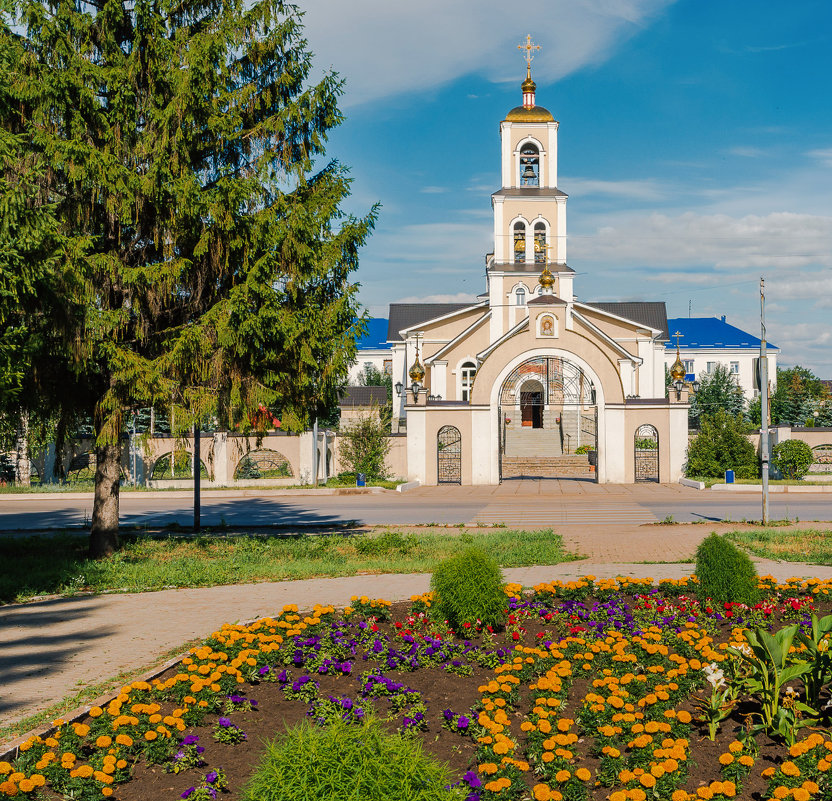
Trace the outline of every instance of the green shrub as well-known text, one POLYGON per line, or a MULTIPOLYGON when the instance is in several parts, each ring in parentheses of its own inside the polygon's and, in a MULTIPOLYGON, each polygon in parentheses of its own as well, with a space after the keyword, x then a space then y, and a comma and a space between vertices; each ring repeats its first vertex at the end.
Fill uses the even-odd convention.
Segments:
POLYGON ((741 415, 733 416, 722 410, 710 415, 702 415, 700 432, 691 442, 688 449, 686 471, 686 476, 709 477, 723 477, 725 470, 734 470, 737 478, 750 479, 759 477, 759 461, 754 448, 745 435, 749 427, 741 415))
POLYGON ((757 573, 750 558, 722 536, 713 533, 701 542, 696 553, 696 575, 699 581, 698 594, 700 601, 710 598, 714 604, 722 605, 728 602, 736 602, 752 605, 757 602, 759 595, 757 573))
POLYGON ((306 720, 290 729, 282 736, 268 743, 266 753, 256 772, 242 792, 243 801, 341 801, 355 799, 362 801, 389 801, 393 799, 406 799, 410 801, 447 801, 462 798, 456 791, 444 789, 449 782, 445 767, 423 754, 419 740, 384 733, 375 721, 369 719, 360 726, 339 721, 323 728, 315 727, 306 720))
POLYGON ((437 565, 432 576, 431 587, 436 594, 435 611, 446 619, 454 630, 459 630, 465 622, 473 624, 479 619, 484 625, 498 626, 503 623, 507 598, 503 590, 504 579, 498 563, 482 550, 475 547, 468 547, 460 553, 445 560, 437 565))
POLYGON ((772 451, 772 465, 779 470, 785 479, 800 480, 806 475, 813 461, 813 455, 811 447, 802 440, 788 440, 775 445, 772 451))
POLYGON ((386 478, 385 460, 390 450, 389 425, 379 419, 378 414, 361 415, 339 431, 339 458, 344 472, 363 473, 368 477, 386 478))

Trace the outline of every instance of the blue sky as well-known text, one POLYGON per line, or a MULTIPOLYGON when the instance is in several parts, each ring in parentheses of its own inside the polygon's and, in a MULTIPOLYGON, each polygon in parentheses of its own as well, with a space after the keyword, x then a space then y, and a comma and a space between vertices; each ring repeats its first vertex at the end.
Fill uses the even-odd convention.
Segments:
POLYGON ((568 264, 577 271, 576 292, 582 300, 665 300, 670 316, 726 316, 731 323, 759 335, 759 276, 766 276, 768 339, 781 347, 781 363, 806 365, 824 378, 832 378, 832 93, 832 4, 825 0, 800 0, 786 5, 767 0, 527 0, 523 5, 487 0, 353 0, 349 3, 319 0, 305 4, 307 36, 318 68, 334 68, 348 81, 341 104, 348 120, 331 135, 329 154, 350 167, 354 181, 349 210, 360 214, 378 200, 382 205, 378 226, 360 261, 361 300, 375 316, 385 316, 389 301, 467 300, 484 290, 484 254, 492 249, 490 194, 499 188, 499 123, 510 108, 520 104, 524 64, 516 46, 529 33, 542 48, 532 65, 538 101, 559 119, 559 184, 568 195, 568 264))

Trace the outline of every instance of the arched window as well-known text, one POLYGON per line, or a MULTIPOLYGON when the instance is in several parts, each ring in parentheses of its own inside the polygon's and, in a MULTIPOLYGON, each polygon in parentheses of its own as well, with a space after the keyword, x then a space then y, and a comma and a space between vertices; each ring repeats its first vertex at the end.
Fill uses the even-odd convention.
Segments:
POLYGON ((522 222, 516 222, 514 226, 514 262, 525 262, 525 258, 526 240, 525 242, 526 233, 525 224, 522 222))
POLYGON ((538 148, 533 143, 527 143, 521 148, 520 163, 520 186, 539 186, 539 166, 540 160, 538 148))
POLYGON ((524 287, 518 287, 515 291, 515 306, 526 306, 526 291, 524 287))
POLYGON ((471 393, 476 373, 476 365, 472 362, 465 362, 461 368, 461 401, 470 401, 471 393))
POLYGON ((547 262, 547 253, 546 230, 544 222, 537 222, 534 226, 534 255, 535 263, 542 264, 547 262))

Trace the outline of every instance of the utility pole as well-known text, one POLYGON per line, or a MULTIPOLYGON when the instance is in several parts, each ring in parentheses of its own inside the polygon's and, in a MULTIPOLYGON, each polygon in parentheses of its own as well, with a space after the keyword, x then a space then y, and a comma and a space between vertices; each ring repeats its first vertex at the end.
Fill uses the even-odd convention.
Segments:
POLYGON ((198 423, 194 423, 194 446, 193 465, 194 487, 194 532, 198 533, 200 529, 200 486, 201 472, 200 449, 200 429, 198 423))
POLYGON ((762 482, 762 524, 767 525, 769 521, 769 440, 768 409, 769 405, 768 388, 768 375, 766 347, 765 310, 765 279, 761 276, 760 281, 761 327, 760 358, 761 422, 760 433, 760 447, 762 482))
POLYGON ((317 487, 318 483, 318 420, 316 416, 313 423, 313 454, 312 477, 312 485, 317 487))

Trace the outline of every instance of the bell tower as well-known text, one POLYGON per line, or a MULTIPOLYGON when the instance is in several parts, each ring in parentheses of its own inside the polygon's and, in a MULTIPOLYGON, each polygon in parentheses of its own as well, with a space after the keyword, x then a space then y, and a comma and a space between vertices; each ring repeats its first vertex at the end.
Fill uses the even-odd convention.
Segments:
POLYGON ((536 85, 531 76, 531 63, 537 47, 528 35, 526 42, 517 47, 524 52, 527 70, 522 86, 522 105, 512 109, 500 125, 501 147, 501 189, 492 195, 494 223, 494 252, 488 262, 489 293, 492 310, 492 336, 500 336, 519 319, 519 306, 525 305, 525 297, 538 290, 538 279, 546 267, 555 278, 554 293, 567 302, 572 302, 572 269, 566 265, 566 195, 557 188, 557 137, 559 124, 548 109, 536 105, 536 85), (497 314, 496 306, 507 306, 508 314, 497 314))

